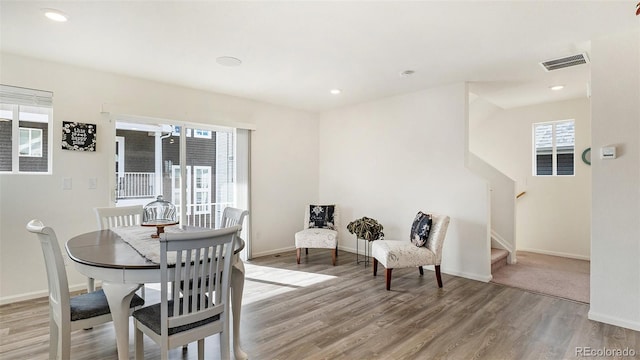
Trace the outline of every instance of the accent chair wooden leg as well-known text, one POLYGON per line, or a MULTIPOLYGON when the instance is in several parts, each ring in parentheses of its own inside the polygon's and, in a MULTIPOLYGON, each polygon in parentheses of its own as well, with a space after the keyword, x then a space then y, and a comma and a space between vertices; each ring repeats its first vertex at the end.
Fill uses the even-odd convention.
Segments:
POLYGON ((305 254, 308 255, 308 248, 305 248, 305 254))
POLYGON ((391 282, 392 272, 393 269, 386 269, 386 277, 385 275, 386 281, 386 290, 389 291, 390 291, 390 286, 391 282))
POLYGON ((336 253, 337 253, 336 251, 332 251, 332 263, 334 267, 336 264, 336 253))
POLYGON ((378 261, 374 256, 373 261, 373 276, 376 276, 377 274, 378 261))
POLYGON ((441 276, 440 265, 435 265, 435 270, 438 286, 440 288, 444 287, 443 286, 442 280, 441 276))
POLYGON ((424 271, 422 266, 420 266, 418 267, 420 275, 422 276, 424 275, 424 271))
POLYGON ((338 248, 336 245, 335 251, 335 255, 337 258, 338 254, 338 248))
POLYGON ((297 248, 296 251, 296 256, 297 264, 300 264, 301 250, 301 248, 297 248))

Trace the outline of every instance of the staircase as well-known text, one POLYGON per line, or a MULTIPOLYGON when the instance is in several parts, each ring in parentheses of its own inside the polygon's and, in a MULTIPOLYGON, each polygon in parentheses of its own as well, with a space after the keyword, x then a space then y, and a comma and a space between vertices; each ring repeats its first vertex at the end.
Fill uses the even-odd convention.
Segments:
POLYGON ((510 253, 506 250, 496 248, 492 248, 491 251, 491 272, 492 274, 499 269, 504 266, 507 265, 507 258, 509 254, 510 253))

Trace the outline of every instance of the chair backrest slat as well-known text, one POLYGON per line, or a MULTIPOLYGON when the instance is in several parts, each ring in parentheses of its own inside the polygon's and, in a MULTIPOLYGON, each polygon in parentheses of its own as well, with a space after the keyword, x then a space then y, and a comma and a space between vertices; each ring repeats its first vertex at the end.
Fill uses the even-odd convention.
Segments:
POLYGON ((236 208, 231 207, 227 207, 223 210, 223 214, 221 220, 221 228, 224 228, 237 225, 243 226, 244 218, 248 215, 248 211, 236 208))
POLYGON ((133 226, 138 225, 142 222, 143 206, 141 205, 131 205, 133 206, 113 207, 94 208, 99 229, 104 230, 116 227, 133 226))
POLYGON ((161 336, 167 336, 169 328, 188 324, 207 319, 218 314, 227 317, 221 320, 227 321, 229 306, 228 302, 231 270, 233 258, 233 245, 236 236, 241 227, 237 225, 220 229, 194 232, 172 233, 163 233, 160 238, 162 283, 161 284, 161 323, 166 325, 161 328, 161 336), (172 315, 169 317, 168 304, 169 299, 167 295, 169 278, 176 285, 172 295, 173 301, 172 315), (169 253, 175 253, 176 265, 168 263, 169 253), (183 284, 182 288, 183 298, 179 297, 179 288, 178 284, 183 284))

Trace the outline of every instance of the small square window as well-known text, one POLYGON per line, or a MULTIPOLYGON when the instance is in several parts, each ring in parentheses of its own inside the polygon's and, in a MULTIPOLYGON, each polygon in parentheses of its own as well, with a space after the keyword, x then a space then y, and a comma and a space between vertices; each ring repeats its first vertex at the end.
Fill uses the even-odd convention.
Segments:
POLYGON ((553 176, 574 175, 575 171, 574 161, 575 145, 575 127, 574 120, 565 120, 555 122, 534 124, 533 129, 534 147, 533 176, 553 176))

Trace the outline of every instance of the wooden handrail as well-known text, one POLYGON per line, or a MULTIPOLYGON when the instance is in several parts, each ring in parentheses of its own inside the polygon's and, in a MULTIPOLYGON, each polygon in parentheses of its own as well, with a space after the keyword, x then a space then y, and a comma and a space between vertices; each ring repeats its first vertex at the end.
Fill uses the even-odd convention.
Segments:
POLYGON ((526 191, 523 191, 519 193, 516 197, 517 200, 519 198, 526 194, 526 191))

